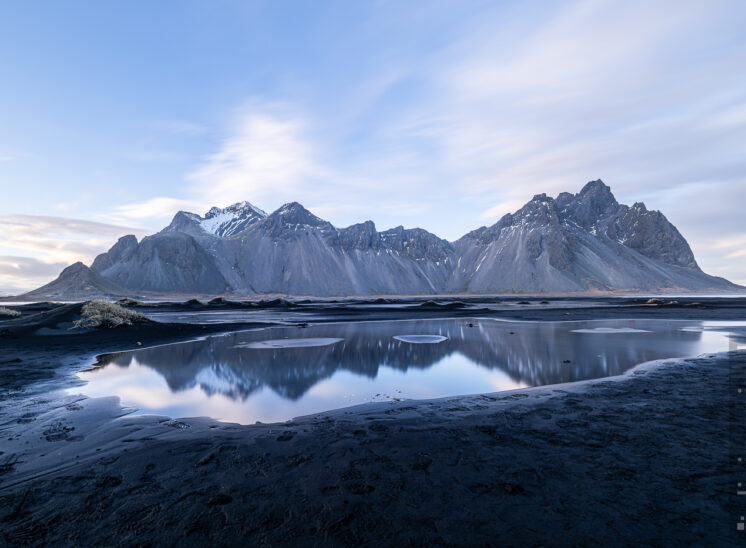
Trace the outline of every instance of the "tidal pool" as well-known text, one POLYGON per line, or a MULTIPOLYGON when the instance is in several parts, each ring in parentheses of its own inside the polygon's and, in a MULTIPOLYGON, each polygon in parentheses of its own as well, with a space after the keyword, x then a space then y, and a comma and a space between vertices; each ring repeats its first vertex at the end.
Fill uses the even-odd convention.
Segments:
POLYGON ((518 322, 471 318, 467 319, 391 321, 321 324, 307 327, 276 327, 235 333, 186 342, 102 356, 96 366, 77 375, 88 384, 74 390, 93 397, 118 395, 123 405, 135 407, 139 412, 181 417, 208 416, 219 420, 242 423, 283 421, 299 416, 374 401, 396 401, 492 392, 617 375, 642 362, 664 358, 683 357, 728 350, 727 329, 701 321, 613 320, 570 322, 518 322))

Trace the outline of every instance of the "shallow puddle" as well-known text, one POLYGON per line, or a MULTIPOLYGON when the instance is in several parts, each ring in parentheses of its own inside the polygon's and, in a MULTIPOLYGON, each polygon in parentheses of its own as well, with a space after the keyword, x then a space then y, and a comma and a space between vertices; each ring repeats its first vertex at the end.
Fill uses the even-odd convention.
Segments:
POLYGON ((717 325, 699 321, 619 320, 576 322, 514 322, 472 318, 468 319, 363 322, 312 325, 307 327, 279 327, 243 332, 105 356, 97 368, 79 373, 79 377, 89 383, 74 390, 90 396, 120 396, 123 405, 137 407, 140 413, 154 413, 177 417, 208 416, 221 420, 243 423, 283 421, 298 416, 373 401, 395 401, 412 398, 421 399, 489 392, 617 375, 644 361, 728 350, 727 333, 709 329, 717 325))

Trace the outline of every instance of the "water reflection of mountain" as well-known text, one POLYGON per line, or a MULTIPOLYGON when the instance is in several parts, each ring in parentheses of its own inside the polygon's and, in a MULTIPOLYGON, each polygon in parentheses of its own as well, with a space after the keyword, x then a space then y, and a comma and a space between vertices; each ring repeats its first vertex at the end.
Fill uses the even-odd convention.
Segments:
POLYGON ((312 326, 306 329, 288 328, 238 333, 196 341, 111 355, 103 360, 102 364, 130 365, 132 359, 159 372, 174 392, 200 385, 207 393, 219 393, 243 400, 265 385, 288 399, 297 400, 315 384, 342 369, 374 378, 382 366, 405 371, 411 368, 425 369, 454 353, 460 353, 481 367, 504 370, 514 381, 530 385, 541 385, 580 380, 618 374, 638 363, 655 359, 696 354, 701 332, 679 330, 682 324, 662 329, 658 327, 654 333, 632 333, 605 335, 572 333, 578 323, 512 323, 479 321, 469 328, 467 320, 426 321, 335 324, 312 326), (330 346, 276 349, 249 349, 235 346, 242 343, 284 337, 339 337, 345 340, 330 346), (448 337, 447 341, 436 344, 412 344, 394 340, 393 336, 403 334, 436 334, 448 337))

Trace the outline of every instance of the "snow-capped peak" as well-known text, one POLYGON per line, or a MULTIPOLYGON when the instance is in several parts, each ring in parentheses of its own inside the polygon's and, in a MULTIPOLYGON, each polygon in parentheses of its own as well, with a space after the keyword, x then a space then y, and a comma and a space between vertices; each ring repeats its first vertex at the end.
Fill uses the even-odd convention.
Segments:
POLYGON ((205 215, 205 219, 210 218, 223 213, 229 212, 237 214, 253 213, 262 217, 266 217, 267 213, 247 201, 241 201, 224 208, 212 207, 205 215))
POLYGON ((205 214, 204 218, 199 223, 202 229, 206 232, 221 237, 227 237, 236 234, 255 222, 268 216, 264 211, 258 208, 247 201, 243 201, 224 208, 213 207, 205 214))

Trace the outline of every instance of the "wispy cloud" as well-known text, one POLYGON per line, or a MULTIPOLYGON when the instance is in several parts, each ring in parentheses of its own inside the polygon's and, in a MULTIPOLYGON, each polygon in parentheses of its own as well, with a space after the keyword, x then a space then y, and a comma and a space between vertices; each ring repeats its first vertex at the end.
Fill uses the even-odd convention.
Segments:
POLYGON ((407 216, 424 211, 428 207, 426 198, 427 178, 417 172, 418 159, 404 150, 391 150, 384 154, 361 158, 352 166, 330 158, 330 149, 334 147, 318 122, 290 107, 253 100, 234 112, 234 120, 214 153, 207 156, 187 174, 184 196, 180 198, 156 197, 145 201, 117 206, 109 217, 119 221, 165 222, 179 210, 203 213, 213 205, 223 206, 247 199, 259 206, 270 211, 289 201, 300 201, 317 214, 341 224, 363 221, 380 212, 391 217, 403 215, 397 223, 407 222, 407 216))
POLYGON ((196 199, 186 199, 163 197, 157 197, 142 202, 115 206, 113 215, 109 216, 121 222, 125 222, 128 220, 145 220, 151 222, 167 218, 171 216, 176 212, 180 210, 193 211, 200 211, 204 204, 196 199))
POLYGON ((241 109, 231 134, 221 142, 218 150, 210 156, 187 177, 192 184, 191 191, 205 199, 205 203, 223 203, 240 201, 249 196, 260 202, 273 201, 276 194, 287 195, 301 192, 305 186, 329 175, 326 171, 317 164, 313 147, 305 135, 306 127, 301 118, 280 112, 278 107, 254 104, 241 109))
POLYGON ((509 201, 501 202, 480 214, 479 219, 489 222, 493 224, 507 213, 514 213, 525 204, 525 200, 511 200, 509 201))
POLYGON ((439 122, 430 126, 429 133, 443 144, 444 158, 454 172, 459 174, 463 190, 487 195, 492 192, 502 201, 545 191, 554 193, 576 186, 581 180, 604 176, 626 190, 649 187, 653 176, 660 191, 689 180, 691 165, 709 147, 712 135, 693 134, 694 122, 709 115, 709 106, 702 96, 712 99, 711 80, 724 71, 732 86, 743 80, 737 67, 744 57, 735 52, 727 72, 700 54, 702 36, 712 37, 712 27, 725 26, 713 14, 712 6, 697 3, 647 4, 586 1, 571 3, 506 48, 501 33, 478 27, 472 36, 453 46, 452 62, 431 77, 442 92, 428 107, 439 106, 439 122), (680 162, 681 155, 688 155, 688 162, 680 162), (699 146, 700 155, 691 155, 699 146))
POLYGON ((120 237, 126 234, 143 235, 144 231, 138 228, 60 217, 25 215, 0 216, 0 290, 5 292, 29 290, 53 279, 63 267, 77 261, 91 262, 96 255, 105 251, 120 237))
POLYGON ((59 271, 67 265, 66 263, 54 263, 44 262, 36 258, 30 257, 0 255, 0 274, 22 278, 46 276, 53 276, 59 273, 59 271))
MULTIPOLYGON (((52 229, 55 233, 68 235, 77 234, 96 234, 104 236, 112 236, 126 231, 139 232, 140 228, 116 225, 80 219, 50 216, 28 215, 5 215, 0 218, 0 229, 5 237, 16 235, 37 236, 41 234, 48 234, 52 229)), ((7 243, 7 239, 3 243, 7 243)))
POLYGON ((313 182, 332 178, 316 161, 318 154, 306 132, 307 127, 302 117, 280 106, 251 101, 236 110, 231 124, 216 151, 202 159, 185 177, 184 191, 181 197, 157 197, 144 201, 118 206, 113 209, 113 217, 123 222, 129 219, 162 222, 180 209, 203 213, 212 206, 223 206, 249 199, 261 207, 279 206, 281 199, 290 196, 299 199, 314 193, 313 182))
POLYGON ((702 246, 697 246, 699 264, 705 263, 715 272, 722 270, 727 272, 730 280, 746 286, 746 233, 742 232, 714 234, 700 238, 702 246))

